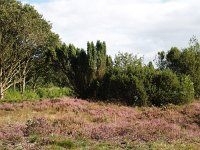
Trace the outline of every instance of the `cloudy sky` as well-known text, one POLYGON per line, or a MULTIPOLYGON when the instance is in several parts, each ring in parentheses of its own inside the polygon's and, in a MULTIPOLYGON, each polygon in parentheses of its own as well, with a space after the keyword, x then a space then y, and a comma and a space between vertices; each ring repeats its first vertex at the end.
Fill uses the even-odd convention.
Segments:
POLYGON ((54 31, 59 34, 62 40, 67 43, 72 43, 78 47, 86 48, 87 41, 94 41, 99 40, 106 41, 108 49, 108 54, 113 56, 119 52, 130 52, 144 57, 146 61, 153 60, 157 52, 161 50, 168 50, 170 47, 175 46, 182 48, 188 46, 189 39, 194 35, 199 39, 200 31, 200 0, 22 0, 23 2, 32 4, 44 17, 52 23, 54 31))

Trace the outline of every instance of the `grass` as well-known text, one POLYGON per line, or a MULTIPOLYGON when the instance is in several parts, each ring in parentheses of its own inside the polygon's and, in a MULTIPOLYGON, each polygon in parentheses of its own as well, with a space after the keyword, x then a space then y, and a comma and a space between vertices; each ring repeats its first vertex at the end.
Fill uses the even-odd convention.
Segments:
POLYGON ((83 150, 93 149, 98 150, 108 150, 112 149, 119 150, 125 149, 146 150, 198 150, 200 146, 200 116, 200 102, 195 102, 189 105, 177 106, 171 105, 163 108, 149 107, 134 108, 106 103, 107 104, 90 102, 78 99, 68 98, 62 98, 52 99, 41 101, 26 101, 19 103, 4 103, 0 104, 0 149, 15 149, 20 148, 24 150, 30 146, 34 149, 44 149, 59 150, 70 149, 74 150, 78 149, 83 150))
POLYGON ((72 96, 73 94, 72 90, 68 88, 63 88, 53 87, 51 88, 39 88, 36 92, 37 95, 41 98, 52 98, 59 97, 68 96, 72 96))
POLYGON ((21 102, 27 100, 36 100, 40 98, 37 94, 38 93, 36 93, 32 91, 27 91, 23 94, 22 95, 19 91, 10 90, 6 91, 5 96, 6 97, 2 100, 0 101, 2 102, 21 102))
POLYGON ((52 88, 40 88, 36 90, 36 92, 31 91, 33 90, 28 90, 23 94, 22 95, 19 91, 10 89, 11 90, 7 90, 5 94, 5 98, 0 102, 11 102, 9 103, 15 102, 32 101, 42 99, 53 98, 57 98, 67 96, 73 96, 74 94, 72 90, 68 88, 50 87, 52 88))
POLYGON ((157 142, 152 142, 145 145, 142 145, 134 147, 133 149, 138 150, 199 150, 199 146, 195 145, 196 144, 191 144, 187 143, 187 144, 179 142, 181 143, 177 142, 179 141, 172 143, 168 143, 161 141, 155 141, 157 142))
POLYGON ((29 138, 29 142, 32 143, 37 143, 40 139, 41 138, 37 135, 30 135, 29 138))
POLYGON ((73 142, 70 140, 62 140, 64 141, 59 141, 55 143, 56 145, 61 147, 71 149, 75 146, 73 142))

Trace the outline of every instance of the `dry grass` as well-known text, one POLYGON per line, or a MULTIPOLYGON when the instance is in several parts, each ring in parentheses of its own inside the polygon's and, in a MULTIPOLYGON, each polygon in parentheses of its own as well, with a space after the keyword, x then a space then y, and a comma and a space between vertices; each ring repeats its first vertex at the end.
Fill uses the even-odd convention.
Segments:
POLYGON ((182 106, 170 106, 161 108, 151 107, 134 108, 109 104, 90 102, 78 99, 66 98, 49 100, 33 102, 27 102, 11 104, 7 103, 0 104, 0 149, 56 149, 133 149, 196 149, 198 150, 200 146, 200 102, 194 102, 193 104, 182 106))

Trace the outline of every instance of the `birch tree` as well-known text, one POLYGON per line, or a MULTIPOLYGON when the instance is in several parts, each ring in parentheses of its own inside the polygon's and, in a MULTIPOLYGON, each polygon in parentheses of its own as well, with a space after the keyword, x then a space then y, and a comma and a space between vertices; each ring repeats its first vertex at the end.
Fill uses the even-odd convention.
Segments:
POLYGON ((26 76, 28 69, 29 63, 33 57, 37 57, 36 53, 40 47, 44 44, 49 34, 51 29, 51 25, 46 21, 43 18, 32 6, 25 4, 19 2, 14 0, 1 0, 0 3, 0 99, 3 99, 5 91, 15 84, 19 83, 23 83, 23 91, 25 90, 25 86, 26 76))

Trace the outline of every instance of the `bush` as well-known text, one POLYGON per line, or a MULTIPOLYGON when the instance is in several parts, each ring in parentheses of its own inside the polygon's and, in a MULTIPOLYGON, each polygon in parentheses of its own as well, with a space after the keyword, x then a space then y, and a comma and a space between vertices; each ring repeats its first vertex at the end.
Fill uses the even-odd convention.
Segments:
POLYGON ((153 96, 151 99, 152 104, 158 106, 169 104, 169 103, 174 104, 184 104, 192 101, 194 97, 194 87, 192 81, 186 76, 181 76, 179 77, 174 73, 170 70, 163 70, 165 71, 160 71, 155 75, 153 79, 153 83, 152 83, 154 87, 153 96))
POLYGON ((121 102, 125 103, 129 105, 137 105, 142 106, 147 104, 147 94, 145 90, 143 82, 139 80, 136 76, 129 76, 126 74, 116 73, 118 74, 112 74, 109 78, 108 76, 105 78, 103 86, 101 89, 102 91, 100 92, 107 91, 106 94, 107 95, 102 95, 108 99, 112 98, 116 99, 121 102), (105 81, 107 81, 109 82, 105 82, 105 81), (105 90, 102 90, 103 89, 105 90))
POLYGON ((177 76, 172 71, 168 70, 163 70, 165 71, 160 71, 155 75, 153 79, 153 83, 152 83, 155 88, 153 89, 156 91, 153 91, 153 97, 151 98, 152 100, 152 104, 157 106, 164 105, 171 103, 173 103, 173 100, 177 99, 179 92, 178 94, 178 90, 180 86, 179 80, 177 76))
POLYGON ((27 90, 24 94, 20 94, 22 93, 17 90, 10 89, 6 91, 4 99, 1 101, 12 102, 18 102, 26 100, 31 100, 38 99, 39 97, 35 92, 27 90))
POLYGON ((38 97, 37 93, 34 92, 29 90, 30 91, 26 91, 22 96, 22 99, 26 100, 30 100, 39 99, 39 95, 38 97))
MULTIPOLYGON (((115 58, 114 65, 108 69, 103 79, 99 84, 96 89, 97 93, 97 98, 118 101, 131 105, 143 106, 150 105, 160 106, 170 104, 177 104, 175 105, 183 104, 191 102, 194 98, 194 87, 193 82, 189 79, 192 77, 188 76, 179 74, 178 75, 170 69, 164 69, 167 67, 163 65, 162 69, 155 69, 151 62, 149 65, 143 65, 142 60, 127 54, 120 54, 115 58)), ((179 54, 173 55, 178 51, 174 48, 174 52, 169 55, 170 59, 176 59, 179 54)), ((174 68, 177 64, 173 64, 174 68)), ((88 91, 92 93, 91 90, 88 91)))
POLYGON ((179 97, 178 102, 177 100, 175 104, 183 104, 192 102, 194 98, 195 94, 195 92, 193 83, 189 77, 190 76, 182 75, 180 78, 180 84, 179 93, 179 97))
POLYGON ((74 94, 72 90, 68 88, 61 88, 57 87, 54 87, 50 88, 41 88, 34 92, 32 90, 28 90, 23 94, 21 94, 21 92, 17 90, 10 89, 6 91, 5 96, 5 98, 0 102, 20 102, 26 100, 36 100, 42 98, 55 98, 65 96, 73 96, 74 94))
POLYGON ((132 76, 129 81, 129 83, 127 83, 128 87, 127 88, 127 93, 125 97, 127 99, 127 103, 130 105, 144 106, 147 105, 147 99, 148 97, 146 92, 145 89, 143 82, 136 77, 137 76, 132 76))
POLYGON ((109 71, 104 78, 104 79, 100 85, 99 96, 105 99, 114 99, 132 106, 133 105, 142 106, 151 105, 160 106, 170 104, 177 104, 175 105, 185 104, 193 101, 194 97, 194 88, 193 83, 190 79, 189 76, 183 75, 178 76, 169 69, 163 70, 157 70, 151 67, 146 66, 142 67, 140 65, 125 71, 123 71, 119 68, 114 68, 109 71))
POLYGON ((20 92, 19 91, 15 91, 15 90, 10 89, 6 91, 5 94, 4 100, 15 101, 17 101, 22 100, 22 96, 20 92))
POLYGON ((68 88, 60 88, 56 87, 52 87, 50 88, 40 88, 36 91, 37 95, 41 98, 52 98, 64 96, 72 96, 73 94, 72 90, 68 88))

